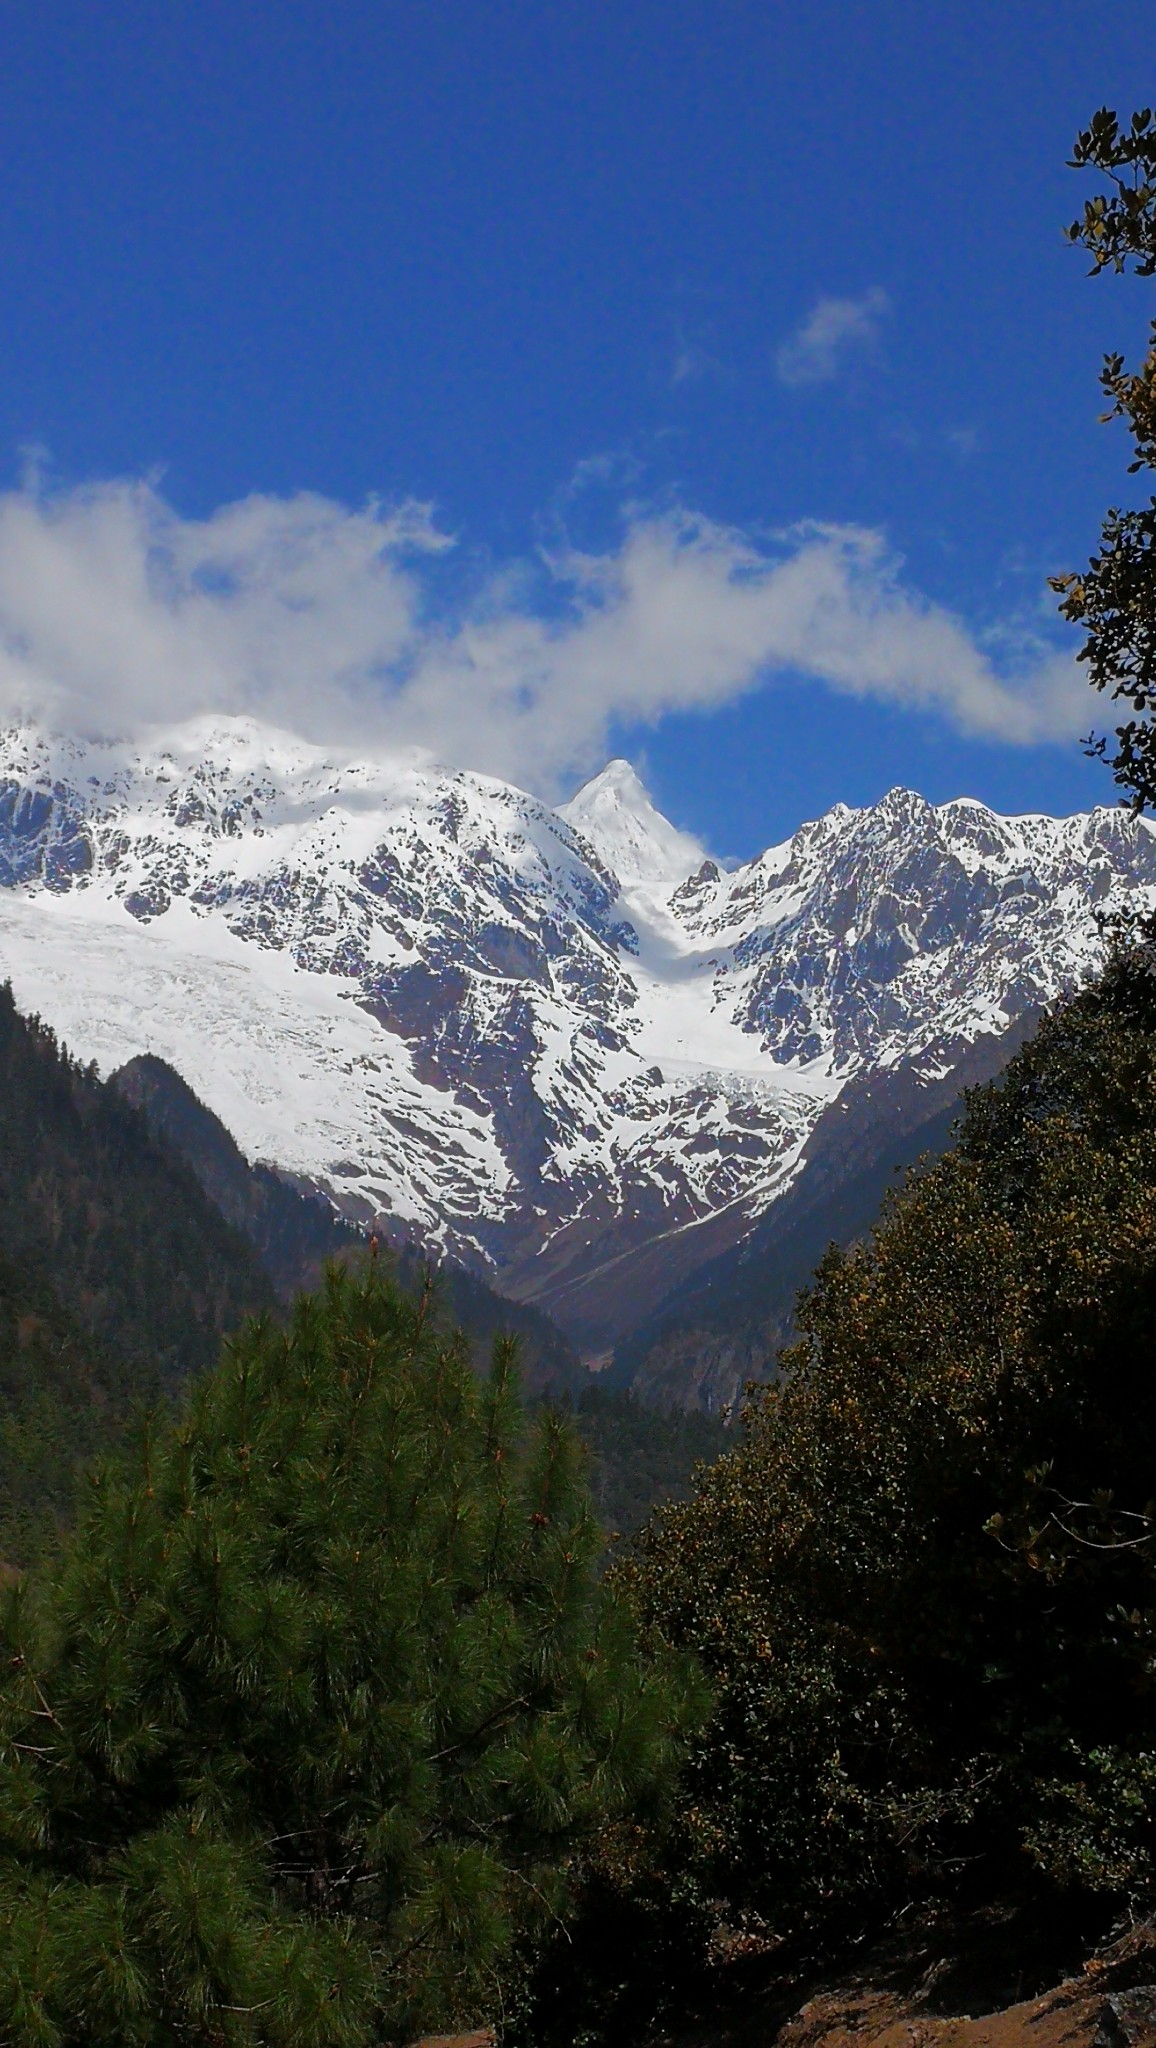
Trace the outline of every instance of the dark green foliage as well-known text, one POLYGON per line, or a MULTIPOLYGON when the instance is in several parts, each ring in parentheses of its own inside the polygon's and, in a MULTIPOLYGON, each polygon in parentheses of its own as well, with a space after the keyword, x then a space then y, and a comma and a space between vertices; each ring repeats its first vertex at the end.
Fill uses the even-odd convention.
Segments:
POLYGON ((47 1283, 0 1257, 0 1561, 0 1568, 23 1565, 50 1539, 72 1506, 77 1463, 119 1440, 127 1415, 153 1391, 150 1374, 102 1353, 82 1330, 64 1314, 47 1283))
POLYGON ((0 1327, 0 1561, 22 1564, 70 1506, 76 1464, 116 1439, 134 1407, 215 1358, 223 1335, 243 1314, 271 1302, 271 1288, 249 1248, 231 1231, 184 1166, 152 1142, 141 1116, 92 1073, 68 1058, 46 1027, 17 1015, 9 988, 0 985, 0 1327))
POLYGON ((148 1362, 169 1385, 215 1357, 222 1337, 246 1313, 272 1300, 269 1286, 255 1257, 229 1228, 186 1168, 152 1142, 142 1118, 111 1088, 66 1056, 47 1027, 17 1015, 9 987, 0 988, 0 1141, 6 1168, 0 1187, 0 1245, 9 1261, 50 1275, 53 1294, 63 1308, 102 1345, 148 1362))
MULTIPOLYGON (((589 1377, 568 1340, 549 1316, 533 1304, 517 1302, 501 1295, 476 1276, 447 1259, 434 1269, 435 1290, 447 1316, 466 1332, 476 1366, 482 1370, 492 1342, 505 1335, 516 1338, 523 1380, 529 1392, 561 1398, 584 1385, 589 1377)), ((398 1275, 408 1287, 421 1287, 430 1271, 428 1256, 404 1246, 398 1255, 398 1275)))
POLYGON ((686 1498, 697 1466, 720 1455, 732 1438, 723 1421, 697 1411, 671 1410, 665 1413, 643 1406, 632 1393, 594 1385, 580 1394, 575 1411, 576 1427, 589 1452, 589 1485, 598 1517, 608 1535, 633 1536, 658 1503, 686 1498))
POLYGON ((328 1201, 303 1193, 267 1167, 249 1163, 227 1129, 173 1068, 155 1055, 139 1055, 111 1076, 116 1092, 141 1111, 152 1137, 187 1164, 223 1218, 251 1244, 279 1297, 286 1299, 318 1282, 327 1261, 363 1243, 362 1235, 340 1221, 328 1201))
MULTIPOLYGON (((1053 578, 1053 587, 1062 594, 1061 613, 1087 630, 1081 654, 1094 688, 1131 707, 1137 715, 1116 729, 1117 750, 1111 762, 1115 780, 1139 808, 1156 801, 1156 728, 1151 715, 1156 706, 1156 498, 1132 509, 1111 508, 1104 519, 1101 547, 1084 573, 1053 578)), ((1106 174, 1110 188, 1092 198, 1067 233, 1092 256, 1093 273, 1131 269, 1141 278, 1156 276, 1156 128, 1150 108, 1139 111, 1123 129, 1114 113, 1103 107, 1076 141, 1073 166, 1106 174)), ((1117 352, 1105 358, 1100 381, 1109 408, 1104 418, 1125 421, 1134 445, 1128 473, 1156 469, 1156 322, 1152 323, 1147 353, 1136 372, 1128 371, 1117 352)), ((1102 739, 1091 750, 1107 757, 1107 744, 1102 739)))
POLYGON ((646 1533, 634 1580, 643 1612, 669 1641, 699 1650, 719 1685, 717 1711, 693 1773, 672 1865, 781 1930, 964 1894, 989 1900, 1047 1887, 1150 1900, 1156 1885, 1156 946, 1143 934, 1119 946, 1104 979, 1050 1016, 997 1083, 972 1094, 958 1147, 891 1200, 868 1243, 827 1256, 800 1308, 801 1342, 786 1358, 784 1382, 752 1400, 741 1446, 708 1471, 693 1503, 661 1513, 646 1533))
POLYGON ((563 1914, 579 1847, 608 1817, 659 1797, 687 1694, 637 1654, 627 1613, 597 1583, 599 1543, 573 1428, 557 1415, 524 1416, 508 1344, 480 1386, 462 1343, 372 1266, 361 1278, 333 1268, 323 1294, 298 1301, 288 1330, 250 1323, 193 1391, 184 1421, 153 1433, 95 1479, 76 1531, 51 1569, 6 1593, 0 1684, 0 2039, 24 2044, 371 2043, 503 2014, 540 1934, 563 1914))

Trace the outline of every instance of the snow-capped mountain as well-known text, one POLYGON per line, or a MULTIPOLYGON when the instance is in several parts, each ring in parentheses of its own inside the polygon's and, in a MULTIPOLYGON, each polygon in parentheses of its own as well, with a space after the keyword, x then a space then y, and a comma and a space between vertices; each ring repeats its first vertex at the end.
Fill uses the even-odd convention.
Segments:
POLYGON ((628 764, 615 761, 557 812, 509 785, 408 754, 368 759, 328 753, 245 719, 198 720, 140 746, 55 738, 25 727, 0 734, 0 971, 81 1057, 108 1071, 143 1051, 163 1056, 225 1122, 246 1153, 327 1191, 349 1217, 378 1217, 467 1261, 514 1294, 542 1302, 590 1344, 610 1342, 687 1269, 739 1240, 792 1182, 821 1115, 850 1086, 880 1072, 939 1078, 1083 973, 1098 952, 1093 911, 1112 897, 1156 897, 1156 837, 1147 823, 1112 809, 1064 820, 998 817, 970 800, 934 807, 901 790, 866 811, 839 806, 746 866, 725 873, 657 812, 628 764))

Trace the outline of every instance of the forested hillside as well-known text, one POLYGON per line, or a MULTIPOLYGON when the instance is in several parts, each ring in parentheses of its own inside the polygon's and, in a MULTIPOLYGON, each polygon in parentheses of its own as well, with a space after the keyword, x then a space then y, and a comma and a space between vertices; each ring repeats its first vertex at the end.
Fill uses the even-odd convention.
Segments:
POLYGON ((1120 945, 1104 977, 1047 1018, 998 1082, 972 1094, 956 1146, 890 1201, 864 1243, 825 1258, 800 1309, 801 1341, 785 1360, 782 1381, 753 1400, 740 1447, 713 1467, 692 1504, 664 1512, 647 1533, 636 1584, 645 1610, 667 1638, 699 1652, 718 1684, 716 1718, 693 1784, 684 1856, 700 1858, 704 1887, 742 1903, 781 1935, 807 1922, 868 1918, 910 1899, 1147 1896, 1156 1872, 1156 1770, 1152 1750, 1153 1607, 1156 1589, 1156 942, 1120 945))
POLYGON ((0 1239, 5 1255, 23 1274, 47 1281, 61 1308, 102 1346, 147 1367, 166 1386, 215 1358, 222 1337, 247 1311, 269 1305, 273 1291, 255 1253, 229 1226, 183 1162, 154 1142, 141 1115, 91 1071, 78 1065, 39 1021, 20 1018, 7 988, 0 990, 0 1136, 6 1166, 0 1190, 0 1239))
MULTIPOLYGON (((433 1269, 415 1247, 403 1245, 394 1253, 397 1275, 408 1292, 419 1292, 432 1280, 437 1313, 463 1331, 477 1370, 485 1371, 493 1339, 507 1334, 517 1338, 520 1375, 531 1398, 560 1399, 573 1413, 589 1454, 588 1483, 600 1518, 609 1535, 628 1536, 637 1531, 657 1501, 684 1498, 698 1462, 717 1456, 731 1439, 722 1420, 679 1404, 643 1405, 630 1389, 591 1377, 556 1324, 533 1305, 511 1301, 450 1260, 433 1269)), ((137 1057, 112 1076, 113 1086, 144 1112, 153 1135, 182 1156, 231 1225, 251 1242, 282 1300, 319 1282, 326 1261, 364 1248, 365 1239, 340 1218, 323 1198, 293 1186, 268 1167, 249 1164, 223 1125, 170 1066, 152 1055, 137 1057)))
POLYGON ((580 1392, 575 1407, 576 1426, 588 1452, 588 1479, 594 1504, 604 1528, 613 1536, 627 1538, 637 1533, 657 1503, 683 1500, 691 1490, 698 1465, 716 1459, 733 1441, 733 1431, 718 1417, 674 1407, 662 1412, 646 1406, 630 1391, 595 1384, 580 1392))
MULTIPOLYGON (((224 1217, 252 1245, 282 1301, 318 1283, 326 1261, 365 1248, 365 1234, 337 1215, 331 1203, 307 1187, 298 1187, 269 1167, 247 1161, 228 1131, 175 1070, 153 1055, 135 1057, 112 1076, 112 1085, 143 1112, 153 1136, 184 1159, 224 1217)), ((574 1350, 548 1316, 531 1305, 511 1302, 451 1260, 438 1261, 432 1275, 439 1308, 468 1334, 477 1364, 484 1364, 494 1335, 511 1333, 518 1338, 521 1368, 528 1386, 536 1392, 577 1390, 587 1379, 574 1350)), ((431 1277, 430 1257, 404 1241, 395 1250, 400 1277, 409 1289, 423 1289, 431 1277)))
MULTIPOLYGON (((182 1419, 112 1467, 76 1542, 6 1610, 12 1657, 0 1722, 24 1746, 45 1699, 76 1756, 81 1820, 34 1749, 4 1795, 13 1929, 12 1996, 32 1985, 46 2015, 84 2010, 89 1915, 113 1914, 155 2013, 184 2012, 202 1984, 196 1955, 149 1903, 190 1891, 218 1960, 205 1995, 257 2014, 239 2039, 290 2041, 260 2017, 282 1954, 285 2013, 339 1999, 351 2043, 425 2027, 500 2017, 527 2042, 638 2038, 688 1981, 707 1997, 719 1954, 826 1956, 894 1927, 941 1928, 946 1916, 1000 1916, 1035 1957, 1042 1927, 1078 1947, 1152 1899, 1156 1858, 1151 1692, 1156 1524, 1152 1335, 1156 1290, 1156 938, 1121 933, 1106 974, 1049 1015, 999 1079, 972 1094, 956 1144, 891 1200, 864 1241, 820 1264, 781 1383, 754 1396, 736 1447, 701 1469, 691 1499, 664 1508, 609 1578, 610 1657, 566 1605, 594 1568, 600 1542, 582 1490, 575 1432, 549 1413, 519 1419, 507 1353, 483 1395, 444 1323, 376 1268, 300 1305, 290 1330, 250 1331, 198 1385, 182 1419), (59 1653, 61 1627, 86 1646, 122 1639, 167 1716, 163 1758, 152 1757, 136 1687, 109 1677, 119 1803, 109 1823, 96 1811, 105 1737, 88 1674, 59 1653), (427 1649, 378 1556, 383 1472, 395 1486, 387 1536, 434 1629, 427 1649), (169 1756, 214 1791, 217 1836, 194 1846, 169 1756), (620 1777, 588 1777, 590 1728, 625 1729, 620 1777), (629 1641, 687 1690, 658 1698, 629 1641), (409 1971, 414 1913, 431 1967, 409 1971), (369 1599, 393 1650, 362 1625, 369 1599), (440 1555, 458 1590, 425 1576, 440 1555), (536 1630, 562 1630, 540 1661, 536 1630), (48 1852, 20 1831, 34 1813, 48 1852), (299 1656, 314 1674, 298 1696, 299 1656)), ((604 1461, 627 1446, 636 1484, 666 1487, 694 1423, 709 1454, 709 1418, 654 1418, 628 1398, 589 1389, 577 1404, 597 1505, 621 1526, 642 1510, 604 1461)), ((68 1102, 100 1087, 29 1026, 26 1043, 68 1102)), ((103 1942, 100 2039, 120 2039, 125 1993, 103 1942)))
POLYGON ((272 1307, 274 1290, 251 1247, 231 1229, 182 1162, 153 1141, 139 1111, 66 1054, 47 1027, 18 1015, 9 988, 0 989, 0 1139, 5 1167, 0 1182, 0 1558, 18 1562, 70 1500, 75 1461, 118 1438, 133 1407, 156 1398, 215 1360, 224 1336, 248 1313, 272 1307))
POLYGON ((174 1069, 151 1053, 134 1058, 110 1077, 116 1092, 140 1111, 154 1139, 185 1161, 204 1191, 232 1228, 249 1241, 278 1296, 289 1299, 295 1290, 316 1284, 325 1261, 362 1242, 361 1234, 339 1219, 331 1204, 302 1192, 266 1167, 250 1164, 220 1120, 210 1112, 174 1069))
MULTIPOLYGON (((69 1508, 77 1463, 121 1442, 129 1417, 216 1360, 222 1340, 251 1312, 280 1311, 296 1291, 318 1284, 327 1260, 364 1252, 365 1240, 318 1198, 245 1159, 223 1126, 164 1062, 142 1057, 106 1083, 73 1060, 41 1023, 20 1017, 8 989, 0 989, 0 1131, 6 1166, 0 1194, 0 1562, 21 1563, 69 1508)), ((594 1390, 566 1340, 542 1311, 506 1300, 464 1270, 445 1264, 431 1274, 438 1320, 462 1327, 476 1367, 483 1369, 495 1336, 514 1335, 528 1393, 574 1403, 592 1451, 591 1478, 599 1510, 609 1530, 631 1533, 658 1499, 682 1496, 698 1458, 716 1453, 726 1434, 705 1418, 640 1414, 629 1397, 594 1390)), ((416 1250, 402 1247, 395 1265, 401 1285, 413 1295, 430 1284, 428 1264, 416 1250)))

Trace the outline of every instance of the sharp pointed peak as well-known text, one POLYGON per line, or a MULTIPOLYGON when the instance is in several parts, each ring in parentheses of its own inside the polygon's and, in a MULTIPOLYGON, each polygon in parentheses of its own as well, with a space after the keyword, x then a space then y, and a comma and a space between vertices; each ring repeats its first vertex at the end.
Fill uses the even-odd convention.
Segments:
POLYGON ((649 792, 633 764, 624 757, 614 757, 582 784, 565 808, 584 802, 589 802, 604 794, 643 800, 652 803, 649 792))
POLYGON ((678 829, 658 810, 632 763, 620 757, 613 760, 581 787, 572 800, 561 808, 560 815, 592 843, 601 858, 626 888, 640 886, 668 891, 700 868, 707 851, 694 836, 678 829))

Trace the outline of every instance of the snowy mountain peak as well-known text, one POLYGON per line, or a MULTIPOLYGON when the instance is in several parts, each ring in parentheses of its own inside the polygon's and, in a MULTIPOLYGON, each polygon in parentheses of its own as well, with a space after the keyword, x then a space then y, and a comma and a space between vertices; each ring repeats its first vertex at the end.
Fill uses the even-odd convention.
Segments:
POLYGON ((628 894, 638 890, 664 897, 700 867, 707 854, 698 840, 677 828, 658 811, 632 765, 624 759, 615 759, 584 785, 558 813, 588 841, 628 894))
POLYGON ((870 1091, 876 1077, 952 1077, 970 1054, 1080 979, 1099 954, 1095 910, 1115 900, 1156 901, 1156 833, 1118 809, 1068 819, 1002 818, 967 800, 935 807, 904 791, 862 810, 838 806, 756 860, 725 873, 657 810, 629 763, 613 762, 558 813, 510 785, 414 755, 333 755, 250 721, 209 719, 130 745, 0 731, 0 979, 105 1072, 146 1051, 165 1058, 229 1127, 245 1151, 325 1190, 348 1217, 380 1218, 483 1269, 514 1293, 542 1302, 594 1343, 700 1260, 739 1240, 805 1168, 810 1135, 851 1083, 870 1091))

